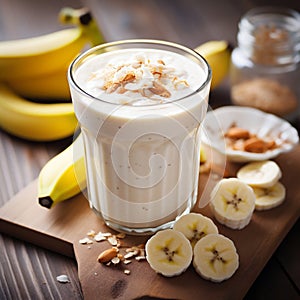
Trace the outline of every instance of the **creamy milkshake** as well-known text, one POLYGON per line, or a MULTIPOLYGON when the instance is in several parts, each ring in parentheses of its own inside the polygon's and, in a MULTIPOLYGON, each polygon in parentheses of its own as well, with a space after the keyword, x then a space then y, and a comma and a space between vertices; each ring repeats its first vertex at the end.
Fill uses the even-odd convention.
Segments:
POLYGON ((74 61, 70 68, 69 79, 75 111, 81 127, 85 148, 89 202, 94 211, 102 217, 107 225, 118 230, 139 234, 150 233, 162 228, 169 227, 177 217, 190 211, 196 201, 199 169, 200 125, 206 114, 210 81, 210 71, 205 61, 191 50, 174 44, 154 41, 136 40, 108 44, 89 50, 74 61))

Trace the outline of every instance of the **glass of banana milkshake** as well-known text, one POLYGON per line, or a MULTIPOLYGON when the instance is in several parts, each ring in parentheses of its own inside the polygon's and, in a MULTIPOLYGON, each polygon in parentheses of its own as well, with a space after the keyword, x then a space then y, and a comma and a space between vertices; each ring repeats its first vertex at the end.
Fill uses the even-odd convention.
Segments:
POLYGON ((170 227, 177 217, 189 212, 196 202, 198 185, 200 146, 200 125, 206 114, 211 78, 211 71, 205 60, 197 53, 183 46, 168 42, 152 40, 127 40, 100 45, 87 51, 74 60, 70 67, 68 76, 74 109, 79 122, 84 143, 88 197, 91 208, 112 228, 132 234, 150 234, 160 229, 170 227))

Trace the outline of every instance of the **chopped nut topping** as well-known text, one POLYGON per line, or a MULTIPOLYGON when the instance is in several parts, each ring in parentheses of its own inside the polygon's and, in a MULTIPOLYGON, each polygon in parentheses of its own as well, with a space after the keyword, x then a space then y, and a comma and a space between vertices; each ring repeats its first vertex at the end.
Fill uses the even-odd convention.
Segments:
POLYGON ((171 66, 167 66, 165 62, 161 59, 159 59, 155 62, 145 58, 142 54, 138 54, 133 60, 116 65, 108 64, 101 74, 93 73, 90 80, 94 80, 99 77, 103 82, 101 88, 107 92, 108 94, 113 93, 123 94, 129 91, 136 93, 138 93, 151 99, 155 95, 165 98, 170 98, 171 93, 166 86, 167 81, 171 84, 174 89, 178 89, 184 87, 188 87, 189 85, 187 81, 179 78, 176 75, 175 69, 171 66), (150 92, 149 95, 146 91, 150 92))
POLYGON ((171 96, 170 92, 163 86, 160 84, 154 81, 153 84, 153 88, 149 88, 150 91, 154 94, 159 95, 163 97, 168 98, 171 96))

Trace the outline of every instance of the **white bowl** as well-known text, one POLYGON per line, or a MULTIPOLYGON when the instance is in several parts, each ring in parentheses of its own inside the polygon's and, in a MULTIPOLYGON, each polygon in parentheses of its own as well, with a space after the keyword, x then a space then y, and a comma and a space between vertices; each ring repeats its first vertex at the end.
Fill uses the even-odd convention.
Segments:
POLYGON ((299 143, 299 138, 297 130, 286 121, 274 115, 265 113, 257 109, 247 107, 231 106, 225 106, 208 112, 202 126, 201 138, 203 143, 223 154, 225 154, 228 160, 238 162, 260 161, 274 158, 281 153, 290 151, 295 145, 299 143), (274 150, 269 150, 263 153, 253 153, 244 151, 236 150, 226 147, 224 135, 233 124, 241 128, 246 129, 251 133, 262 139, 267 137, 273 139, 278 146, 274 150))

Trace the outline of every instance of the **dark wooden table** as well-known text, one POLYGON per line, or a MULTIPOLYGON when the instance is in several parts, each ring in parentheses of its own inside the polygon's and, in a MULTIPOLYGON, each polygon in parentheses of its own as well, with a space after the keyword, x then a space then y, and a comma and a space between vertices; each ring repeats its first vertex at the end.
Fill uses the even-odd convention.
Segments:
MULTIPOLYGON (((5 40, 32 36, 46 33, 62 28, 57 21, 57 14, 61 7, 68 6, 78 8, 84 5, 90 7, 103 31, 107 41, 131 38, 152 38, 169 40, 189 46, 194 47, 208 40, 217 39, 225 39, 235 45, 238 22, 242 14, 251 8, 258 5, 280 5, 283 1, 260 1, 250 0, 246 1, 184 0, 150 0, 146 1, 130 0, 95 0, 85 1, 81 3, 77 0, 54 0, 50 1, 32 0, 0 0, 0 40, 5 40)), ((0 299, 83 299, 77 274, 77 266, 74 260, 2 234, 0 239, 0 299), (71 282, 66 285, 56 282, 56 275, 67 274, 71 282)), ((47 160, 62 150, 71 142, 71 138, 60 141, 48 143, 34 143, 19 139, 0 130, 0 207, 14 195, 38 176, 40 170, 47 160)), ((294 226, 266 265, 264 269, 246 295, 245 299, 299 299, 300 279, 299 246, 299 221, 294 226)), ((228 81, 226 81, 211 93, 210 104, 214 107, 230 104, 228 81)), ((300 11, 300 1, 286 0, 283 5, 300 11)))

